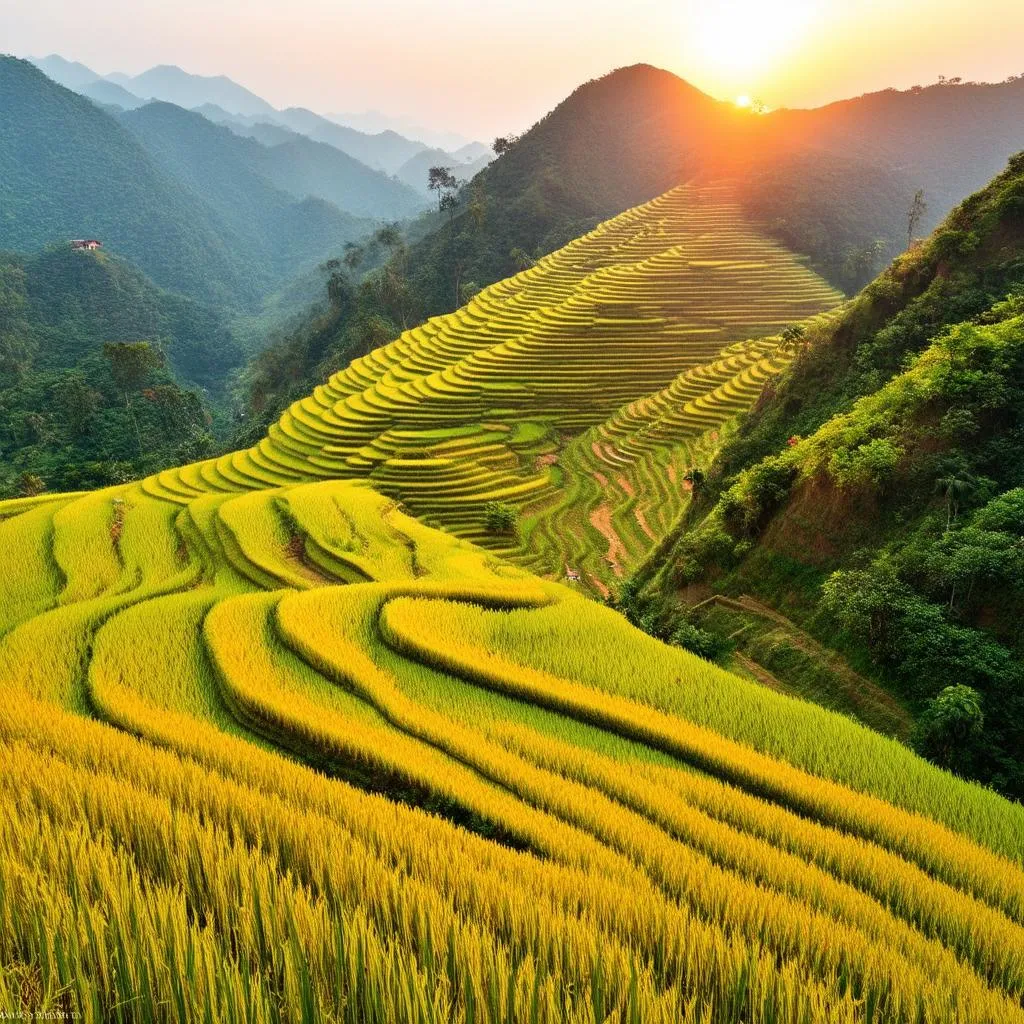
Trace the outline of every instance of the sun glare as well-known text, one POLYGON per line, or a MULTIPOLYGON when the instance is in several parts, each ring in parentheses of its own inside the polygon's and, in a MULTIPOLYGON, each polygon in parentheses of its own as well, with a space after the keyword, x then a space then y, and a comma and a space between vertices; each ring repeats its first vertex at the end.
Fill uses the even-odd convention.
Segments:
POLYGON ((734 102, 736 106, 742 109, 749 109, 752 105, 752 100, 750 96, 745 94, 737 96, 734 102))
MULTIPOLYGON (((761 0, 720 0, 692 8, 686 27, 686 45, 693 59, 703 65, 709 76, 722 84, 737 78, 750 80, 775 68, 797 49, 815 21, 815 3, 811 0, 784 0, 778 3, 766 4, 761 0)), ((738 102, 739 107, 752 105, 738 102)))

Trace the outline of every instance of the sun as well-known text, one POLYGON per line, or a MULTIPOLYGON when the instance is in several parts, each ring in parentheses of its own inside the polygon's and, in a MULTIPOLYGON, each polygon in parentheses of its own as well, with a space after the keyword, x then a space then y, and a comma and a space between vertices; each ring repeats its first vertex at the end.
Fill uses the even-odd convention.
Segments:
POLYGON ((737 107, 743 109, 751 109, 753 102, 750 96, 742 93, 735 98, 734 102, 737 107))
POLYGON ((817 17, 815 0, 788 0, 767 4, 760 0, 716 0, 716 3, 690 4, 684 19, 685 46, 691 58, 714 76, 723 80, 742 76, 748 81, 775 68, 791 56, 805 39, 817 17))

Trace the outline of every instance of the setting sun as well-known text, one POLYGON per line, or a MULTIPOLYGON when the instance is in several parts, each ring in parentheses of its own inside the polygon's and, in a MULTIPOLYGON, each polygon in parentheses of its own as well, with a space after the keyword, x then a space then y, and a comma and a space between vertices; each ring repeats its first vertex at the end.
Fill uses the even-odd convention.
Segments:
POLYGON ((753 102, 750 96, 745 94, 737 96, 734 102, 736 106, 743 109, 747 109, 751 108, 753 102))

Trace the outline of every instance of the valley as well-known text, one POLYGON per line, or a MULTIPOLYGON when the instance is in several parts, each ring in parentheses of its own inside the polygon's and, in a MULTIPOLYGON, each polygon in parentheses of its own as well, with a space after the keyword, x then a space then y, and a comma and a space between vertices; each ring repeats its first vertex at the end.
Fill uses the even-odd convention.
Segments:
MULTIPOLYGON (((0 1017, 131 1024, 1024 1024, 1024 163, 1020 79, 886 90, 808 110, 718 100, 668 71, 637 64, 585 82, 528 129, 483 147, 437 125, 427 142, 373 130, 174 65, 104 75, 55 54, 30 61, 0 56, 0 801, 0 1017)), ((412 124, 409 115, 366 114, 359 124, 412 124)), ((345 109, 327 79, 316 109, 345 109)), ((422 68, 422 89, 445 77, 422 68)))

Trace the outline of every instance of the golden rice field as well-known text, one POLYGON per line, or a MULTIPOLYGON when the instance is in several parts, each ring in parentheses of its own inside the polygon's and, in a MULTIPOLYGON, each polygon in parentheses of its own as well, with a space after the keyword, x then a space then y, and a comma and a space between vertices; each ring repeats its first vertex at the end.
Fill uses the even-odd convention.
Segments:
POLYGON ((258 446, 195 466, 167 471, 145 485, 152 495, 181 503, 201 493, 286 485, 311 478, 364 479, 428 523, 487 546, 548 577, 563 578, 571 567, 588 589, 604 589, 666 533, 688 499, 683 476, 721 428, 756 400, 766 382, 787 363, 777 335, 787 326, 834 308, 841 296, 788 251, 746 222, 728 184, 685 185, 611 220, 516 276, 483 290, 463 309, 429 321, 348 366, 287 411, 258 446), (484 508, 494 500, 518 507, 522 526, 518 538, 487 535, 484 508))
MULTIPOLYGON (((775 341, 736 341, 718 297, 695 287, 721 318, 716 344, 687 358, 682 316, 657 318, 658 288, 615 268, 669 262, 662 300, 667 311, 686 247, 701 244, 701 204, 714 214, 718 197, 680 190, 614 221, 484 299, 519 311, 523 334, 486 346, 479 303, 356 363, 287 415, 259 448, 107 490, 0 503, 0 682, 0 1012, 76 1013, 81 1021, 636 1024, 679 1022, 787 1024, 1024 1022, 1024 808, 930 766, 897 742, 827 710, 766 690, 638 632, 611 609, 472 542, 473 522, 455 515, 504 487, 472 473, 528 483, 530 454, 556 431, 569 438, 558 457, 579 475, 616 455, 639 499, 681 445, 693 456, 757 390, 782 361, 775 341), (571 277, 611 306, 621 277, 637 279, 636 314, 653 321, 636 339, 635 386, 608 361, 601 393, 591 384, 614 336, 595 323, 592 348, 571 316, 563 334, 573 358, 550 356, 551 388, 538 366, 560 335, 546 327, 562 293, 567 311, 584 301, 571 277), (537 370, 535 392, 516 391, 511 342, 520 336, 537 370)), ((516 559, 543 561, 542 525, 566 545, 565 485, 546 477, 516 559)), ((773 313, 768 301, 742 323, 742 332, 773 331, 796 311, 773 313)), ((711 331, 711 316, 695 308, 690 320, 711 331)), ((790 259, 794 280, 815 281, 790 259)))

